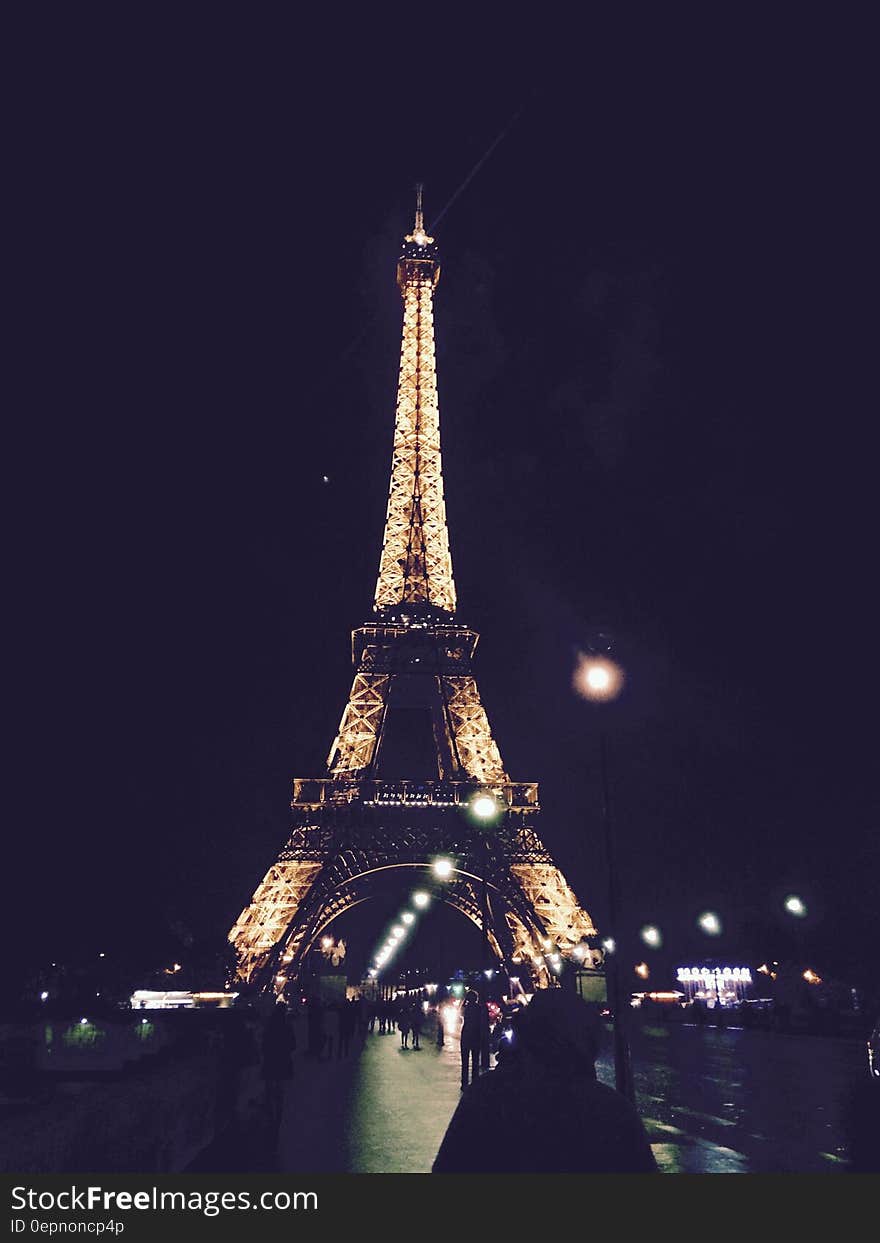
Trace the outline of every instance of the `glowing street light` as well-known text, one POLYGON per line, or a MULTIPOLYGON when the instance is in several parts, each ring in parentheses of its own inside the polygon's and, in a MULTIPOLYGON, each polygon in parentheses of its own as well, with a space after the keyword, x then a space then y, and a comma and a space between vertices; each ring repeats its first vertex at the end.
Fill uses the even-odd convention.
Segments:
POLYGON ((481 794, 473 798, 469 804, 472 814, 481 820, 486 821, 493 819, 498 815, 501 809, 494 798, 488 794, 481 794))
MULTIPOLYGON (((624 670, 610 657, 611 644, 607 635, 597 635, 594 651, 579 654, 573 677, 574 689, 580 697, 597 704, 605 704, 617 698, 624 685, 624 670)), ((614 1028, 615 1083, 618 1090, 631 1101, 635 1099, 629 1043, 626 1032, 626 1019, 623 1001, 623 989, 617 960, 612 958, 606 968, 606 981, 614 1028)), ((606 731, 600 723, 599 734, 599 769, 608 878, 608 920, 611 946, 618 930, 619 908, 619 890, 610 807, 606 731)))
POLYGON ((655 926, 651 925, 647 925, 641 929, 640 937, 648 945, 653 948, 659 948, 662 944, 662 936, 660 930, 655 926))
POLYGON ((454 870, 454 866, 451 860, 445 858, 441 858, 434 861, 432 866, 434 874, 440 879, 444 880, 449 878, 454 870))
POLYGON ((415 915, 411 912, 407 911, 402 914, 401 918, 403 923, 407 925, 411 925, 415 919, 415 915))
MULTIPOLYGON (((483 823, 483 831, 480 835, 481 879, 480 917, 482 949, 481 954, 483 973, 486 980, 491 978, 489 966, 492 961, 489 937, 489 929, 491 918, 488 893, 489 875, 491 867, 492 829, 504 810, 491 794, 484 791, 476 794, 469 800, 468 809, 471 817, 483 823)), ((489 1068, 490 1054, 487 1039, 481 1039, 479 1058, 480 1064, 485 1071, 489 1068)), ((480 990, 481 1005, 485 1006, 487 999, 487 989, 480 980, 480 990)))
POLYGON ((413 894, 412 900, 414 905, 423 910, 429 904, 430 898, 429 894, 423 891, 420 891, 413 894))
POLYGON ((715 912, 707 911, 700 915, 697 921, 698 925, 707 935, 718 936, 722 931, 722 924, 718 915, 715 912))
POLYGON ((803 900, 797 895, 790 895, 785 899, 784 906, 785 910, 790 914, 801 919, 807 915, 807 907, 803 900))
POLYGON ((642 979, 647 979, 650 974, 650 970, 648 966, 645 962, 641 962, 635 966, 635 973, 642 979))
POLYGON ((607 656, 583 655, 579 660, 574 677, 575 690, 584 698, 598 702, 603 702, 615 699, 621 691, 624 680, 623 668, 607 656))

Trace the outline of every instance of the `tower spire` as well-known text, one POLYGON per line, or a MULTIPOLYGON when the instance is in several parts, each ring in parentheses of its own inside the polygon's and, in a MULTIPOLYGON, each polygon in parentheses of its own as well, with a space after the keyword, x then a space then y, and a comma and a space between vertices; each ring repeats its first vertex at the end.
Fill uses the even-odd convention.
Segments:
POLYGON ((396 611, 451 616, 455 613, 456 600, 447 527, 442 477, 433 318, 433 293, 439 280, 440 266, 435 239, 425 232, 421 183, 416 188, 416 211, 413 232, 405 236, 397 267, 397 281, 403 300, 403 324, 390 490, 374 607, 381 614, 396 611))

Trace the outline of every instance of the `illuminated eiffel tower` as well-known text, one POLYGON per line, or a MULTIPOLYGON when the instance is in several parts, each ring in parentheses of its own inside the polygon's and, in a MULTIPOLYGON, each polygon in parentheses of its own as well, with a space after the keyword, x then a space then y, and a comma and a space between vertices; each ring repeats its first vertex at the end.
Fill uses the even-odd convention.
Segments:
POLYGON ((293 780, 291 834, 228 936, 237 953, 239 979, 280 993, 298 974, 306 954, 327 926, 344 911, 387 890, 390 881, 402 889, 417 883, 482 927, 485 909, 488 942, 497 960, 532 988, 550 985, 564 957, 581 957, 595 929, 538 835, 538 785, 509 780, 479 695, 471 664, 479 635, 455 620, 456 600, 443 495, 433 320, 433 297, 440 273, 437 247, 424 228, 420 188, 414 228, 405 238, 396 271, 403 302, 403 329, 389 499, 372 619, 352 632, 354 681, 322 778, 293 780), (394 762, 394 740, 406 743, 420 722, 427 745, 427 763, 401 778, 394 762), (492 797, 496 811, 490 831, 481 830, 470 811, 477 796, 492 797), (440 856, 455 865, 447 880, 438 881, 433 866, 440 856))

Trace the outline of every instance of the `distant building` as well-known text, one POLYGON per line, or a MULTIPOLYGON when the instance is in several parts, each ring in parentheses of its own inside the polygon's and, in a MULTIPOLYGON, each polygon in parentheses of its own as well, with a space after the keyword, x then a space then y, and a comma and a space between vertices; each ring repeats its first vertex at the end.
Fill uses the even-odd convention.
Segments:
POLYGON ((723 1006, 738 1004, 746 1000, 753 982, 750 968, 713 965, 685 966, 676 968, 677 982, 688 1002, 699 1001, 714 1005, 719 1003, 723 1006))
POLYGON ((173 1009, 211 1007, 220 1008, 230 1008, 239 993, 235 992, 195 992, 176 990, 160 990, 138 989, 131 995, 130 1002, 132 1010, 149 1009, 173 1009))

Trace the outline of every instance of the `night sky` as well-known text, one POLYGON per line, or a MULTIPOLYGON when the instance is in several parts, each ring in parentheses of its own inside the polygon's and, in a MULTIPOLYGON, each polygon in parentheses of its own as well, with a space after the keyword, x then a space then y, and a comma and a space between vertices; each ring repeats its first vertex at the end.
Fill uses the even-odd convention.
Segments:
POLYGON ((871 975, 880 866, 876 791, 876 469, 870 432, 874 391, 856 380, 869 344, 862 184, 867 129, 859 68, 817 30, 722 41, 705 32, 699 56, 646 30, 593 41, 571 74, 550 54, 430 56, 337 57, 328 34, 317 44, 220 25, 117 42, 114 55, 59 26, 27 47, 35 69, 18 98, 19 326, 25 381, 9 457, 14 604, 24 603, 12 658, 25 807, 9 830, 6 916, 24 958, 147 950, 175 925, 204 938, 226 932, 285 840, 289 778, 321 774, 351 681, 349 630, 370 616, 387 495, 401 317, 394 267, 420 178, 444 265, 435 304, 446 497, 460 619, 480 631, 477 680, 510 777, 541 782, 544 840, 597 921, 606 911, 597 760, 600 722, 607 728, 626 927, 657 923, 676 961, 709 952, 748 960, 786 948, 782 898, 795 891, 809 903, 809 950, 829 974, 871 975), (571 694, 574 655, 597 629, 612 631, 628 675, 623 699, 601 712, 571 694), (702 909, 720 911, 726 934, 710 947, 693 926, 702 909))

